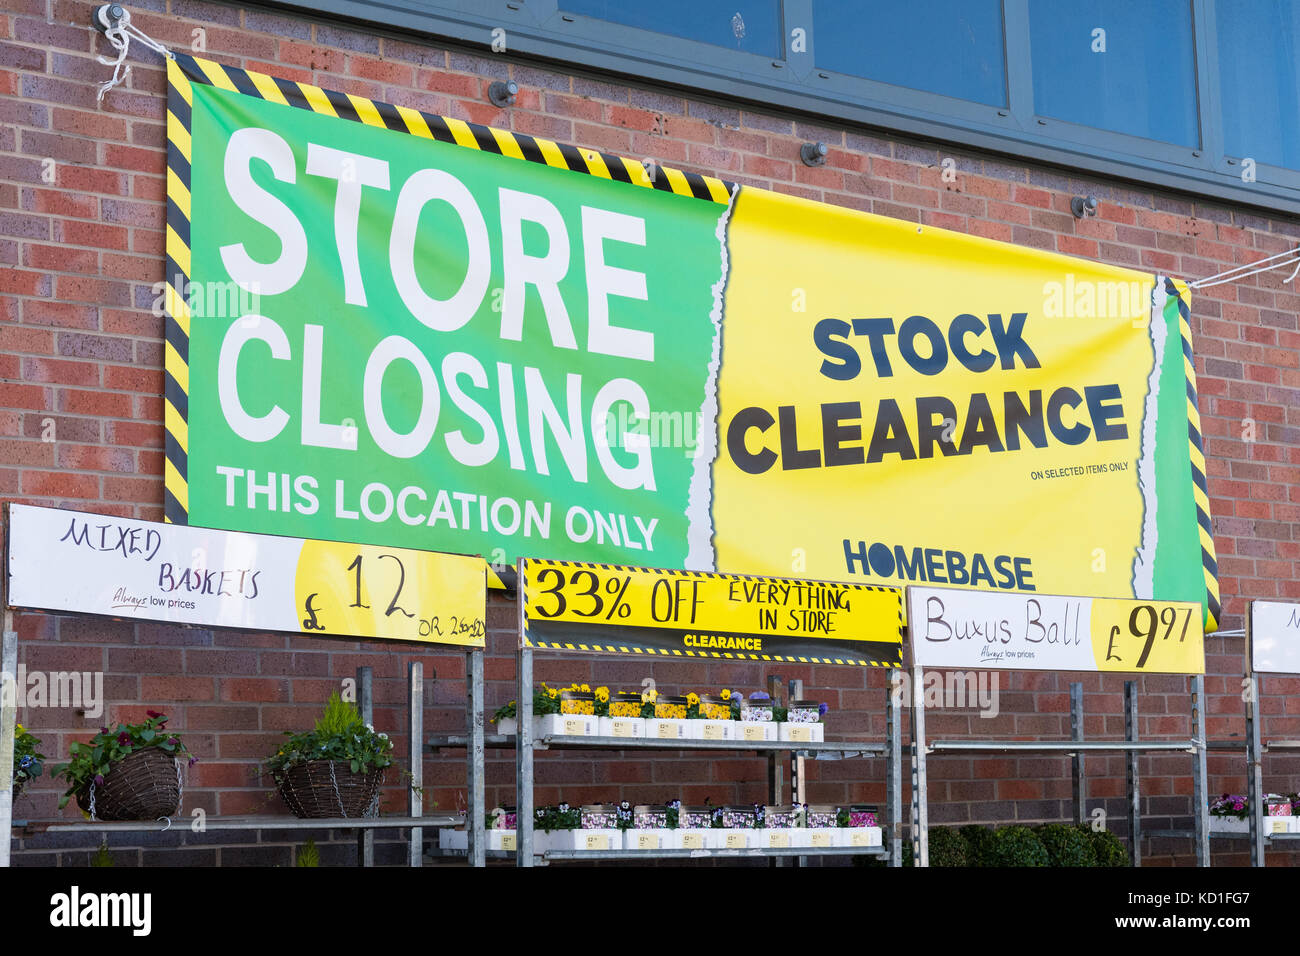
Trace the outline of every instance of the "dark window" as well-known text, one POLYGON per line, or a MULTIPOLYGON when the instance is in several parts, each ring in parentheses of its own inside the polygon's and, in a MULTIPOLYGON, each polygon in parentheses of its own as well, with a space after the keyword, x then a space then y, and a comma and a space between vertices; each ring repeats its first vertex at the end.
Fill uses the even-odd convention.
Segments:
POLYGON ((1292 169, 1300 169, 1300 65, 1297 60, 1300 31, 1300 4, 1285 0, 1262 3, 1252 0, 1218 0, 1216 7, 1218 63, 1225 151, 1228 155, 1292 169))
POLYGON ((864 3, 859 0, 813 0, 814 52, 818 68, 994 106, 1007 105, 1001 0, 931 0, 925 3, 887 1, 864 3))
POLYGON ((776 0, 559 0, 562 11, 715 45, 775 58, 782 56, 780 1, 776 0))
POLYGON ((1041 116, 1192 148, 1200 146, 1194 43, 1189 0, 1079 0, 1029 0, 1030 32, 1035 112, 1041 116))

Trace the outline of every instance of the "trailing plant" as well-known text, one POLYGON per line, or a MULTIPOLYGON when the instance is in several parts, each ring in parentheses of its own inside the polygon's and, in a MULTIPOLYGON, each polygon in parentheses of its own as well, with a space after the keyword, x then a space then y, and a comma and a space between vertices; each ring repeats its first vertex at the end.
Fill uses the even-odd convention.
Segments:
POLYGON ((576 807, 571 807, 566 803, 562 803, 557 806, 540 807, 535 810, 535 829, 549 832, 555 830, 570 830, 581 829, 582 822, 580 809, 576 807))
POLYGON ((1009 826, 995 831, 993 841, 992 858, 995 866, 1006 867, 1045 867, 1051 865, 1048 852, 1034 831, 1025 826, 1009 826))
POLYGON ((289 739, 276 753, 264 762, 265 770, 278 780, 290 768, 315 760, 334 760, 348 763, 353 773, 363 773, 392 766, 393 744, 386 733, 376 733, 373 727, 365 723, 354 703, 342 700, 337 690, 331 696, 313 730, 297 734, 284 732, 289 739))
POLYGON ((12 778, 15 785, 24 784, 42 774, 45 756, 37 750, 41 745, 41 741, 29 732, 20 724, 16 724, 14 734, 14 746, 12 778))
POLYGON ((617 805, 616 812, 616 827, 621 831, 625 831, 634 827, 634 812, 631 804, 627 801, 622 801, 617 805))
POLYGON ((666 804, 666 826, 670 829, 677 829, 680 824, 680 814, 681 802, 679 799, 670 801, 666 804))
MULTIPOLYGON (((542 716, 550 714, 559 714, 560 708, 559 689, 549 687, 543 682, 533 691, 533 716, 542 716)), ((491 718, 493 723, 498 723, 504 719, 517 719, 517 701, 512 700, 496 710, 491 718)))
POLYGON ((1096 867, 1097 861, 1092 840, 1073 825, 1055 823, 1042 825, 1036 828, 1036 832, 1048 854, 1049 865, 1056 867, 1096 867))
POLYGON ((1212 816, 1226 817, 1240 819, 1247 819, 1249 812, 1248 802, 1246 797, 1239 795, 1231 795, 1225 793, 1219 798, 1212 802, 1208 812, 1212 816))
POLYGON ((52 776, 65 778, 69 785, 58 804, 61 810, 76 794, 88 792, 91 784, 102 785, 105 777, 116 763, 133 753, 150 748, 156 748, 174 757, 187 757, 190 767, 198 760, 187 748, 179 736, 166 730, 165 725, 169 718, 164 714, 149 709, 146 721, 139 724, 117 724, 115 730, 105 727, 87 743, 73 742, 69 747, 70 761, 52 768, 52 776))

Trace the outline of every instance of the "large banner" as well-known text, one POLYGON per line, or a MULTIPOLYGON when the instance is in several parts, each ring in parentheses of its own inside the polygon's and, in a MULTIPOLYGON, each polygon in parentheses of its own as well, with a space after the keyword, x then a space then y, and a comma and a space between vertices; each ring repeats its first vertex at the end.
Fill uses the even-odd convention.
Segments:
POLYGON ((1201 602, 1213 629, 1218 603, 1184 285, 1163 278, 769 192, 179 56, 170 63, 166 514, 173 522, 480 554, 503 565, 520 555, 902 586, 911 583, 1201 602))

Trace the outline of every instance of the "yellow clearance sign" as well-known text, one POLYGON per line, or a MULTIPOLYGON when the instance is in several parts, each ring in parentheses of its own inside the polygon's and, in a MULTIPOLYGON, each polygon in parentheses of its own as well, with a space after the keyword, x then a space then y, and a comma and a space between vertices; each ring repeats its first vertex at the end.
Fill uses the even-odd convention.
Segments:
POLYGON ((890 583, 1202 601, 1211 628, 1218 614, 1213 543, 1196 525, 1209 526, 1185 319, 1187 289, 1157 277, 753 190, 741 190, 728 231, 730 262, 719 380, 720 453, 713 468, 714 540, 718 567, 763 570, 780 557, 803 556, 809 576, 890 583))
POLYGON ((304 540, 294 579, 295 600, 302 613, 301 628, 309 636, 347 636, 483 647, 485 643, 485 569, 482 558, 314 540, 304 540))
POLYGON ((615 653, 896 667, 901 665, 901 590, 892 588, 789 579, 526 559, 520 561, 524 615, 524 646, 615 653))

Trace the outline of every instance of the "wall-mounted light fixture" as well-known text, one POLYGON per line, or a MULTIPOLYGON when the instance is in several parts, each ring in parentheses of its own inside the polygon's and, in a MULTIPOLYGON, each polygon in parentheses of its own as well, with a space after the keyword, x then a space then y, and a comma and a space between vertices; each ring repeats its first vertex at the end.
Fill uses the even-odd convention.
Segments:
POLYGON ((1098 203, 1097 198, 1091 195, 1085 196, 1077 196, 1071 199, 1071 211, 1076 219, 1081 219, 1088 217, 1095 216, 1098 208, 1098 203))
POLYGON ((513 81, 498 81, 491 83, 488 89, 488 97, 492 104, 500 108, 505 108, 514 104, 518 90, 517 84, 513 81))
POLYGON ((820 166, 826 163, 829 150, 825 142, 805 142, 800 149, 800 159, 806 165, 812 167, 820 166))

